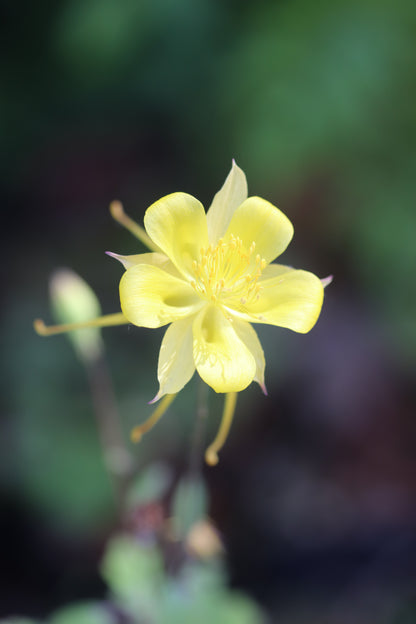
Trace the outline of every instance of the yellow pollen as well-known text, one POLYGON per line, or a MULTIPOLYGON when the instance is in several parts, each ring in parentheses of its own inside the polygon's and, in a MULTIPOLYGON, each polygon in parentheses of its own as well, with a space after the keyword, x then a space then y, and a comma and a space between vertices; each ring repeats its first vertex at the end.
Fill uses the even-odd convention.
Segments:
POLYGON ((232 235, 226 240, 220 239, 214 247, 211 243, 207 248, 200 250, 200 259, 193 261, 192 266, 194 277, 190 282, 195 291, 202 297, 215 304, 221 304, 231 297, 236 299, 240 305, 245 305, 248 301, 257 299, 261 288, 256 284, 267 263, 259 254, 254 256, 255 244, 254 240, 247 249, 239 238, 232 235))

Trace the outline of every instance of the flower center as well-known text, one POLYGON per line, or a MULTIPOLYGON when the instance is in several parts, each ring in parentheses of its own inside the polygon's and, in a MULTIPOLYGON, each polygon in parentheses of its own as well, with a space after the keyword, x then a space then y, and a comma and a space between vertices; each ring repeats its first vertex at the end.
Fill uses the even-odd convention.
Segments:
POLYGON ((262 287, 257 283, 260 276, 267 263, 259 254, 254 255, 256 242, 252 242, 248 250, 245 247, 240 239, 232 235, 228 240, 220 239, 214 247, 211 243, 206 249, 200 249, 200 261, 194 261, 192 266, 195 278, 191 280, 191 284, 198 294, 204 298, 214 303, 225 303, 225 299, 233 298, 243 305, 250 301, 258 299, 262 287))

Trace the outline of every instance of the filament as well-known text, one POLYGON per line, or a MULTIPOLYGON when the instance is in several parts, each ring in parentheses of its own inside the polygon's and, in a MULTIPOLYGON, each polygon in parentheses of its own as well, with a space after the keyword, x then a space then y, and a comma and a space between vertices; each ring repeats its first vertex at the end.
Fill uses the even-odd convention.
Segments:
POLYGON ((45 326, 43 319, 36 319, 33 324, 35 330, 39 335, 44 336, 54 335, 80 329, 96 327, 105 327, 125 324, 130 323, 122 313, 116 313, 114 314, 105 315, 88 321, 49 326, 45 326))
POLYGON ((120 224, 133 234, 137 238, 147 247, 151 250, 156 252, 160 252, 160 248, 156 245, 153 242, 144 229, 127 215, 124 210, 122 203, 117 200, 110 203, 110 212, 114 220, 120 224))
POLYGON ((254 257, 255 247, 254 241, 246 250, 240 238, 232 236, 228 240, 220 239, 215 247, 211 244, 205 249, 200 249, 200 261, 194 260, 192 266, 195 279, 191 279, 191 284, 198 294, 215 304, 220 303, 231 297, 244 306, 249 301, 255 301, 259 298, 261 288, 258 281, 267 263, 259 254, 254 257))
POLYGON ((226 394, 223 413, 221 423, 217 435, 214 440, 207 449, 205 455, 206 463, 212 466, 218 464, 218 451, 223 447, 229 432, 233 419, 237 398, 237 392, 231 392, 226 394))
POLYGON ((156 424, 164 414, 177 395, 177 394, 168 394, 163 398, 158 406, 147 420, 143 423, 133 428, 130 435, 132 441, 136 443, 140 441, 143 435, 155 426, 156 424))

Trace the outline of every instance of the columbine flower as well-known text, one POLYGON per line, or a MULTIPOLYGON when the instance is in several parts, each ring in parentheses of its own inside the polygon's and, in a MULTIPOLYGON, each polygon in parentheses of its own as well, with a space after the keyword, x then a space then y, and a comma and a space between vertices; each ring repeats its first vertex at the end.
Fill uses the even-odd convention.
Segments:
POLYGON ((272 204, 258 197, 247 197, 247 183, 243 171, 233 162, 231 171, 206 214, 201 203, 191 195, 177 192, 162 198, 149 207, 144 218, 145 231, 127 217, 118 201, 112 204, 112 215, 141 239, 153 252, 130 256, 109 254, 122 262, 126 270, 120 282, 121 315, 112 315, 88 323, 106 325, 127 322, 143 327, 153 328, 169 325, 162 341, 158 366, 159 389, 152 403, 166 395, 164 400, 148 422, 136 429, 133 436, 138 438, 159 418, 173 398, 185 385, 197 370, 201 378, 217 392, 226 393, 224 416, 217 438, 207 451, 206 458, 209 463, 216 463, 218 450, 225 439, 235 407, 236 394, 255 380, 266 394, 264 379, 265 360, 261 345, 252 323, 271 324, 303 333, 308 332, 317 321, 323 302, 323 282, 312 273, 271 262, 286 249, 293 235, 293 226, 287 217, 272 204))

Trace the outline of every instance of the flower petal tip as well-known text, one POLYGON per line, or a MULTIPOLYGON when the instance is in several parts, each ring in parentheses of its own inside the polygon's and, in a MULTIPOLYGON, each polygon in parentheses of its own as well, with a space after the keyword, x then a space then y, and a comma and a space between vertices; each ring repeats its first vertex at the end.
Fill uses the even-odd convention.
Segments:
POLYGON ((122 263, 123 264, 124 257, 120 255, 113 252, 107 251, 105 251, 105 254, 112 258, 122 263))
POLYGON ((260 384, 261 389, 264 395, 267 396, 268 396, 268 392, 266 387, 264 383, 262 384, 260 384))
POLYGON ((161 397, 161 396, 158 392, 154 398, 148 402, 148 405, 151 405, 157 402, 161 397))
POLYGON ((321 282, 324 288, 330 284, 333 280, 333 275, 330 275, 325 278, 321 279, 321 282))

